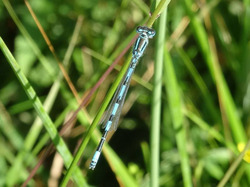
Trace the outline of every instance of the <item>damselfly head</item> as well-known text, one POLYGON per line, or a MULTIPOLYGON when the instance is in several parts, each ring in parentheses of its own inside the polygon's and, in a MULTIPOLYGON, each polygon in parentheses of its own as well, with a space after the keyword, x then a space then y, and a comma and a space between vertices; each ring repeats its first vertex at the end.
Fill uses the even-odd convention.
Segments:
POLYGON ((140 34, 144 33, 145 34, 146 34, 148 38, 153 38, 156 33, 154 29, 146 27, 147 26, 141 26, 137 27, 137 28, 136 32, 140 34))

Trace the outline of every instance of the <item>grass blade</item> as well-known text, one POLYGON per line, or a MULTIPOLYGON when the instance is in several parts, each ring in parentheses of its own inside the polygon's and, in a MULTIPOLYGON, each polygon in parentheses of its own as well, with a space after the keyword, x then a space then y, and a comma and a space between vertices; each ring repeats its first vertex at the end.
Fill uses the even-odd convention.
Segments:
MULTIPOLYGON (((66 166, 68 168, 72 160, 72 156, 66 145, 63 140, 59 135, 52 121, 46 112, 34 89, 32 87, 23 73, 20 67, 15 60, 11 53, 8 49, 1 37, 0 38, 0 45, 1 49, 13 70, 23 87, 27 95, 32 102, 35 110, 43 122, 46 129, 56 148, 61 155, 63 159, 66 166)), ((77 184, 80 186, 86 185, 86 182, 81 173, 79 169, 77 167, 76 173, 74 173, 73 177, 77 184)))
POLYGON ((167 10, 164 10, 159 20, 156 31, 157 32, 156 47, 155 67, 154 70, 154 78, 153 85, 154 83, 153 92, 152 102, 151 121, 151 125, 150 144, 151 148, 150 169, 150 186, 155 187, 159 186, 159 166, 160 160, 159 162, 160 157, 159 152, 160 154, 160 135, 161 113, 161 99, 162 85, 163 63, 165 36, 166 26, 167 10))
POLYGON ((169 104, 172 121, 176 134, 176 136, 175 134, 178 149, 180 156, 182 173, 184 182, 184 186, 189 187, 193 186, 192 185, 191 169, 190 167, 187 149, 186 134, 186 132, 184 124, 184 116, 182 112, 182 99, 180 90, 174 70, 172 60, 168 51, 165 51, 164 68, 164 78, 166 85, 166 89, 168 97, 169 104))

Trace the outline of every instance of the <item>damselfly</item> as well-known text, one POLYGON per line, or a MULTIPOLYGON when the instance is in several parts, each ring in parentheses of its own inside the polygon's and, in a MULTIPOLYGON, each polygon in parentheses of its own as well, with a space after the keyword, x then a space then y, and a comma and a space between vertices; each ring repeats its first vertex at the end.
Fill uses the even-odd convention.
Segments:
POLYGON ((132 57, 129 68, 123 78, 114 95, 111 102, 110 103, 107 111, 106 112, 106 118, 105 118, 103 123, 104 131, 102 137, 95 153, 90 164, 89 169, 90 169, 94 170, 95 168, 101 153, 102 148, 107 136, 109 131, 118 129, 117 128, 117 126, 121 112, 122 107, 127 93, 131 78, 136 66, 138 61, 143 54, 148 44, 149 40, 149 38, 153 38, 154 34, 155 36, 155 32, 153 29, 143 26, 139 26, 136 31, 139 35, 134 45, 132 53, 132 57))

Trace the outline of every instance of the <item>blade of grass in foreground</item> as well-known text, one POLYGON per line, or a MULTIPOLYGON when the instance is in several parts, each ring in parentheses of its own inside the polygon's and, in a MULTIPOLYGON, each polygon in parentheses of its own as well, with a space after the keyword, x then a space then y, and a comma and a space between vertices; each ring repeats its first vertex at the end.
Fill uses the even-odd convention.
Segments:
MULTIPOLYGON (((27 157, 27 155, 34 145, 37 140, 38 137, 42 128, 43 127, 42 122, 38 116, 34 121, 34 122, 31 126, 29 132, 25 138, 24 143, 21 150, 18 153, 13 164, 6 174, 7 178, 11 178, 11 185, 15 185, 15 178, 18 179, 18 173, 19 173, 22 166, 27 157)), ((44 107, 46 112, 49 113, 55 101, 57 95, 59 91, 60 85, 63 78, 62 74, 60 71, 50 90, 43 104, 44 107)), ((63 61, 64 66, 67 67, 69 66, 69 60, 72 53, 78 37, 82 23, 82 18, 78 16, 78 19, 68 48, 63 61)), ((32 163, 30 159, 29 162, 30 163, 32 163)), ((24 165, 26 166, 30 166, 31 165, 24 165)), ((24 164, 29 164, 27 162, 24 164)), ((32 172, 30 173, 34 173, 36 172, 32 172)))
POLYGON ((192 185, 191 169, 189 163, 188 153, 187 151, 186 132, 185 127, 183 124, 184 120, 184 116, 182 112, 182 100, 181 95, 176 76, 174 70, 172 60, 167 50, 165 50, 164 73, 164 78, 166 85, 166 89, 168 97, 169 104, 172 122, 176 133, 176 136, 175 134, 178 149, 180 156, 181 165, 182 173, 184 181, 183 182, 185 187, 191 187, 192 185))
MULTIPOLYGON (((46 129, 56 148, 61 155, 67 168, 69 167, 71 162, 73 158, 71 154, 63 140, 59 135, 52 121, 46 112, 34 89, 32 87, 23 73, 20 67, 5 44, 1 37, 0 38, 0 47, 2 51, 9 63, 13 70, 23 87, 27 95, 32 102, 35 110, 43 122, 46 129)), ((79 168, 76 168, 75 173, 74 172, 73 177, 76 183, 80 186, 86 186, 86 182, 79 168)))
POLYGON ((166 25, 167 12, 167 8, 162 14, 157 25, 156 34, 157 32, 156 43, 156 50, 154 74, 153 88, 152 105, 151 115, 150 144, 151 153, 150 160, 150 186, 155 187, 159 186, 159 166, 160 160, 159 162, 160 156, 160 135, 161 113, 161 97, 162 85, 163 63, 164 50, 166 25))

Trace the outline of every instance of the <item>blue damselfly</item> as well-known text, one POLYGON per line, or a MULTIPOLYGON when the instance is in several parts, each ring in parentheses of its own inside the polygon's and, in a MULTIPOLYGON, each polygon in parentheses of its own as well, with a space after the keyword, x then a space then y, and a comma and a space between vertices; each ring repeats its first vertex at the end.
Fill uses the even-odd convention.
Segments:
POLYGON ((136 41, 135 42, 132 53, 132 57, 129 68, 128 69, 122 80, 115 93, 112 99, 106 112, 106 116, 103 122, 104 131, 102 137, 95 153, 90 164, 89 169, 90 169, 94 170, 95 168, 101 153, 102 148, 107 136, 109 131, 118 129, 117 128, 117 126, 126 95, 128 90, 132 75, 134 71, 138 61, 143 54, 148 44, 149 40, 149 38, 153 38, 154 34, 155 36, 155 32, 153 29, 143 26, 139 26, 136 31, 139 35, 136 41))

